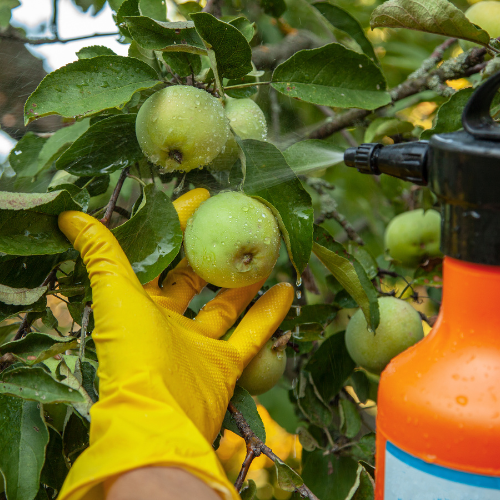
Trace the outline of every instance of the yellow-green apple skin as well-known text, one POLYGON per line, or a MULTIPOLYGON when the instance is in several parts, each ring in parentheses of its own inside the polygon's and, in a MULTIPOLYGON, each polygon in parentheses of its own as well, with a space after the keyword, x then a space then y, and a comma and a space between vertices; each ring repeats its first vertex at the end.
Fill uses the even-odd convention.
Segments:
MULTIPOLYGON (((500 36, 500 1, 481 1, 468 8, 465 14, 469 21, 487 31, 491 38, 496 38, 500 36)), ((464 51, 465 51, 473 47, 480 47, 481 45, 465 40, 459 40, 460 45, 464 51)))
MULTIPOLYGON (((267 138, 267 125, 265 116, 260 107, 251 99, 235 99, 227 98, 225 111, 231 126, 235 133, 242 139, 253 139, 265 141, 267 138)), ((238 159, 239 149, 232 132, 223 150, 208 167, 210 170, 217 171, 230 169, 238 159)))
POLYGON ((238 192, 222 192, 204 201, 188 221, 184 238, 184 249, 189 263, 195 272, 206 281, 217 286, 228 288, 237 288, 255 283, 267 277, 271 272, 277 260, 281 243, 279 228, 275 217, 267 206, 255 199, 238 192))
POLYGON ((244 370, 237 382, 237 384, 245 389, 252 395, 260 395, 272 389, 278 382, 285 371, 287 358, 285 350, 281 350, 273 349, 273 344, 275 341, 271 339, 264 346, 250 362, 244 370))
POLYGON ((440 247, 441 225, 441 217, 438 211, 432 210, 428 210, 424 213, 424 209, 418 209, 400 214, 392 219, 386 229, 385 236, 385 246, 386 250, 395 261, 406 267, 416 267, 429 258, 441 256, 440 247))
POLYGON ((357 365, 375 374, 380 374, 391 359, 413 345, 424 337, 421 319, 418 313, 408 302, 392 297, 382 297, 378 299, 380 315, 380 323, 375 333, 368 331, 366 320, 362 311, 358 310, 349 321, 345 335, 345 341, 348 352, 357 365))
POLYGON ((229 124, 222 104, 206 91, 194 87, 177 85, 165 88, 155 93, 146 100, 138 112, 136 123, 136 133, 139 144, 145 156, 153 163, 161 167, 164 172, 181 171, 187 172, 193 169, 201 167, 211 162, 223 149, 229 137, 229 124))

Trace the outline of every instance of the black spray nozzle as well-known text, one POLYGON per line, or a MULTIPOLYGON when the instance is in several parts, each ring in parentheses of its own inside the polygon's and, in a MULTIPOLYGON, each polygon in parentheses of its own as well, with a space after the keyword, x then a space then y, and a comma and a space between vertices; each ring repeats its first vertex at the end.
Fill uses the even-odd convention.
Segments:
POLYGON ((359 172, 375 175, 383 173, 421 185, 427 185, 428 178, 427 165, 428 141, 417 141, 386 146, 376 143, 371 143, 363 144, 356 148, 348 148, 344 154, 344 161, 347 166, 357 168, 359 172))

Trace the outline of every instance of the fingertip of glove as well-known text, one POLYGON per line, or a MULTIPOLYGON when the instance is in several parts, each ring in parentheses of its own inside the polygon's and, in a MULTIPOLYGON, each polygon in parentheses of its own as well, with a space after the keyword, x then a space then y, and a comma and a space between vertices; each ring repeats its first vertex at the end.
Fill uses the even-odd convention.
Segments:
POLYGON ((81 232, 89 222, 95 221, 95 219, 88 215, 82 212, 76 211, 66 211, 59 214, 58 219, 58 224, 60 229, 65 235, 72 245, 76 239, 81 232))
POLYGON ((208 190, 203 188, 196 188, 186 193, 173 202, 174 207, 178 214, 182 231, 186 229, 187 222, 197 209, 201 203, 210 198, 210 194, 208 190))

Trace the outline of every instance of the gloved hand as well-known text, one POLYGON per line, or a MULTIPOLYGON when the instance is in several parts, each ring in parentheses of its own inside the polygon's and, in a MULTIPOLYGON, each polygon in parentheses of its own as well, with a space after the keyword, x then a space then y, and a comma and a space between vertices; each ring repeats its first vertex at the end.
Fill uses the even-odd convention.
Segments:
MULTIPOLYGON (((219 430, 236 382, 244 368, 277 328, 290 308, 293 298, 293 287, 285 283, 276 285, 261 297, 241 321, 229 341, 217 341, 232 325, 262 286, 263 282, 243 288, 223 290, 192 320, 182 316, 190 301, 207 284, 190 269, 185 259, 169 274, 160 289, 157 279, 142 287, 121 248, 111 232, 97 220, 81 212, 64 212, 59 217, 59 226, 74 246, 81 254, 91 281, 95 322, 93 336, 99 360, 100 398, 91 410, 90 446, 78 458, 70 471, 59 496, 58 500, 105 499, 103 482, 135 468, 150 466, 181 467, 201 479, 226 499, 239 497, 223 470, 211 445, 219 430)), ((208 191, 196 188, 174 202, 183 230, 188 219, 202 201, 209 197, 208 191)))

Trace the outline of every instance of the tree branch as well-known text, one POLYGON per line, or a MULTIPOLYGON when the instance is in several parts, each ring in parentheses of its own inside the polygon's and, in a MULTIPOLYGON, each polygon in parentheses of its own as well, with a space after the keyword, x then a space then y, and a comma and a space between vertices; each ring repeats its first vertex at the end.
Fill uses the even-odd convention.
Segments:
MULTIPOLYGON (((252 455, 258 456, 262 453, 272 460, 274 461, 278 460, 282 462, 277 455, 258 438, 251 429, 241 412, 229 401, 228 410, 231 414, 237 426, 247 445, 247 455, 243 464, 235 486, 238 492, 239 491, 248 471, 250 464, 247 464, 248 460, 251 463, 254 457, 252 455), (249 448, 253 451, 250 454, 249 448), (239 489, 236 485, 240 484, 239 489)), ((295 489, 303 497, 312 500, 320 500, 305 484, 295 489)))
POLYGON ((0 33, 0 40, 3 39, 20 42, 20 43, 32 45, 38 45, 58 43, 64 44, 67 43, 91 38, 98 37, 113 36, 117 36, 120 34, 117 32, 103 33, 97 33, 90 35, 83 36, 69 39, 61 39, 57 36, 53 38, 48 38, 30 39, 23 36, 16 31, 12 30, 5 33, 0 33))
MULTIPOLYGON (((431 70, 442 58, 444 53, 457 39, 449 39, 435 49, 431 56, 423 62, 421 67, 411 75, 402 83, 390 91, 393 103, 422 91, 430 89, 445 95, 450 95, 456 91, 444 84, 448 80, 458 79, 479 72, 484 67, 483 58, 487 52, 485 48, 475 48, 446 61, 439 67, 431 70)), ((316 139, 323 139, 347 127, 351 127, 374 112, 382 112, 391 108, 391 104, 372 111, 361 109, 352 109, 324 123, 310 133, 307 138, 316 139)))
POLYGON ((105 213, 103 218, 99 221, 107 227, 109 224, 112 214, 115 209, 118 198, 122 188, 124 182, 128 174, 130 167, 125 167, 122 171, 106 209, 105 213))

